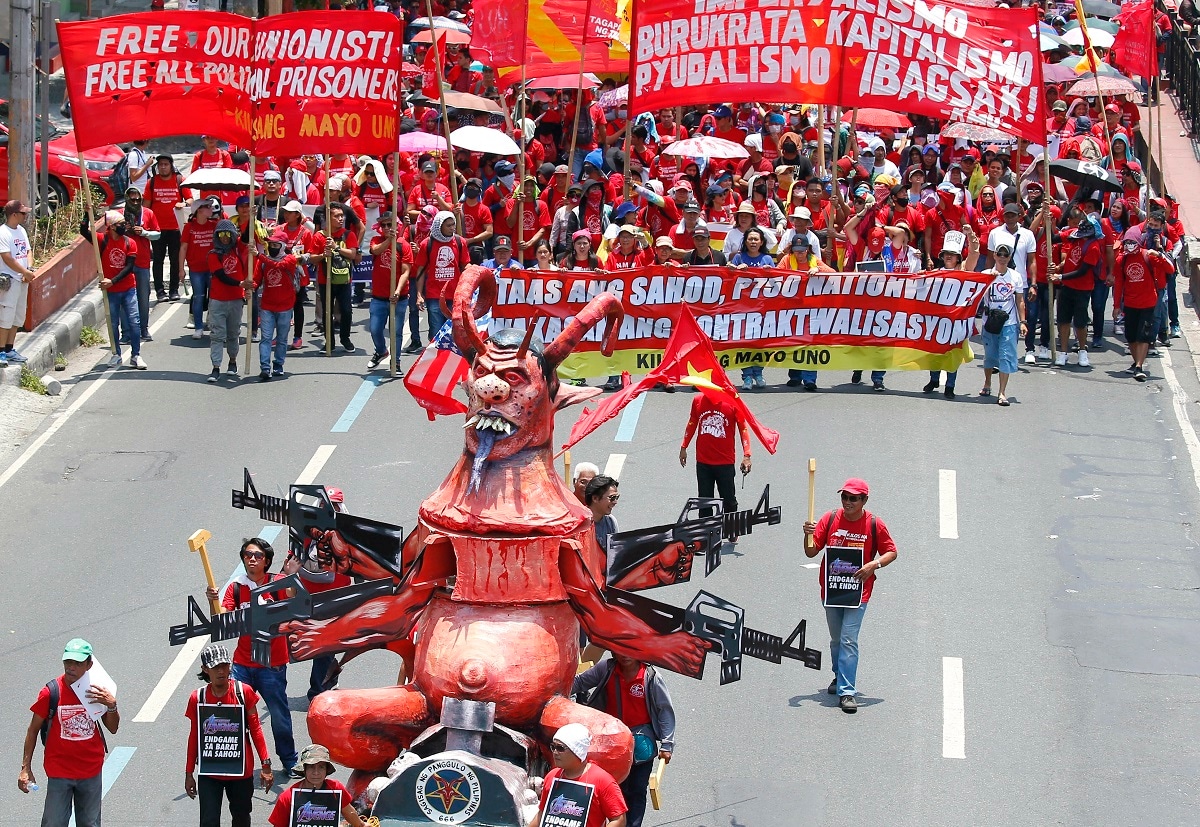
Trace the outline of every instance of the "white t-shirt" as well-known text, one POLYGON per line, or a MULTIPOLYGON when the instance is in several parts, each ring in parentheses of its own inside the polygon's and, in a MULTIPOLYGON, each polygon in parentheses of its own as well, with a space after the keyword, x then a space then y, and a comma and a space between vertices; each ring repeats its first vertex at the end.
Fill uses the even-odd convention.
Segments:
POLYGON ((1027 287, 1026 278, 1013 268, 1009 267, 1004 273, 999 273, 986 291, 983 302, 985 306, 1005 310, 1009 315, 1004 327, 1018 325, 1020 321, 1017 314, 1016 298, 1018 293, 1022 294, 1027 287))
POLYGON ((1013 251, 1011 264, 1024 280, 1028 281, 1027 263, 1028 257, 1034 255, 1036 251, 1036 240, 1031 231, 1019 225, 1015 234, 1008 231, 1005 225, 1001 225, 991 230, 988 236, 988 250, 994 254, 996 249, 1002 244, 1010 247, 1013 251))
POLYGON ((141 149, 135 146, 130 149, 126 155, 128 163, 128 173, 130 177, 130 185, 135 186, 140 190, 144 190, 146 184, 149 179, 150 171, 144 172, 139 176, 134 177, 137 172, 148 162, 148 155, 141 149))
MULTIPOLYGON (((778 245, 777 253, 785 256, 791 253, 791 243, 797 232, 794 227, 789 226, 783 233, 779 240, 778 245)), ((807 231, 811 252, 816 255, 819 260, 823 258, 823 252, 819 238, 811 229, 807 231)))
MULTIPOLYGON (((23 224, 13 228, 4 223, 0 227, 0 253, 9 253, 16 262, 29 270, 31 252, 28 236, 23 224)), ((5 273, 16 276, 18 272, 9 266, 0 257, 0 273, 5 273)))

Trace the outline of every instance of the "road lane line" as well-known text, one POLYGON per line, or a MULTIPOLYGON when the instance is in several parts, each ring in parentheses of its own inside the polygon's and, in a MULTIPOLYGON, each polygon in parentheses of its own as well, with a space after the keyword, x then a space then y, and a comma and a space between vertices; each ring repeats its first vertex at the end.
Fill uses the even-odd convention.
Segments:
POLYGON ((939 474, 939 501, 940 537, 944 539, 958 539, 958 515, 956 485, 956 471, 952 470, 940 469, 939 474))
POLYGON ((156 334, 183 304, 177 301, 171 305, 160 317, 149 326, 148 331, 151 336, 156 334))
POLYGON ((943 758, 965 759, 965 709, 963 687, 963 663, 961 658, 943 656, 943 758))
POLYGON ((1171 391, 1172 404, 1190 460, 1195 484, 1200 490, 1200 441, 1192 424, 1187 410, 1188 398, 1180 384, 1173 369, 1170 350, 1165 348, 1159 351, 1162 355, 1160 363, 1166 380, 1171 391))
POLYGON ((374 392, 380 385, 383 379, 382 375, 374 375, 365 379, 331 430, 334 433, 343 433, 348 432, 353 423, 362 411, 374 392))
POLYGON ((311 485, 320 472, 336 448, 336 445, 320 445, 295 482, 296 485, 311 485))
POLYGON ((642 394, 631 401, 626 407, 622 414, 615 440, 617 442, 632 442, 646 395, 642 394))
MULTIPOLYGON (((108 794, 136 751, 137 747, 119 746, 113 748, 104 762, 102 773, 102 800, 108 794)), ((73 813, 68 823, 69 827, 75 827, 76 822, 73 813)))
POLYGON ((609 456, 604 469, 603 474, 612 478, 618 480, 624 465, 627 455, 622 453, 614 453, 609 456))

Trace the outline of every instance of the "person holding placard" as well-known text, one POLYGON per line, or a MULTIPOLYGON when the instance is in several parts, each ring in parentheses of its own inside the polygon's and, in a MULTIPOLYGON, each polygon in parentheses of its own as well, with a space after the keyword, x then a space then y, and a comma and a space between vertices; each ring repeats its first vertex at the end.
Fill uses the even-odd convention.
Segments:
POLYGON ((550 824, 574 827, 625 827, 627 807, 619 785, 609 773, 600 767, 586 761, 591 744, 591 734, 583 724, 571 723, 558 729, 552 738, 550 746, 554 767, 545 775, 540 798, 539 809, 527 827, 546 827, 550 824))
POLYGON ((336 780, 327 777, 337 770, 331 762, 328 748, 313 743, 303 749, 292 773, 302 773, 301 779, 281 792, 274 805, 268 820, 271 827, 339 827, 343 818, 350 827, 364 827, 364 823, 352 805, 352 798, 346 787, 336 780))
POLYGON ((190 724, 184 788, 187 796, 200 801, 200 827, 220 827, 222 796, 227 796, 233 827, 250 827, 254 779, 251 744, 261 760, 259 779, 264 790, 269 790, 273 782, 271 762, 257 709, 259 696, 251 686, 231 679, 232 657, 224 645, 209 643, 201 653, 201 671, 198 677, 208 685, 190 693, 185 714, 190 724))
POLYGON ((821 590, 830 636, 830 662, 835 675, 827 691, 840 697, 839 705, 843 712, 850 714, 857 712, 856 677, 859 653, 858 636, 878 571, 896 559, 898 552, 888 529, 883 521, 865 509, 870 489, 864 479, 850 478, 839 490, 842 508, 825 513, 817 522, 805 521, 803 532, 813 540, 804 546, 806 555, 811 558, 825 548, 820 571, 821 590))
POLYGON ((78 827, 101 827, 102 773, 107 746, 99 723, 115 735, 120 723, 115 687, 102 669, 88 676, 94 664, 92 645, 77 637, 66 644, 63 654, 63 674, 44 685, 31 708, 32 717, 25 736, 18 788, 23 794, 37 789, 37 781, 31 766, 39 733, 45 748, 44 767, 47 778, 46 797, 41 824, 45 827, 66 827, 73 816, 78 827))

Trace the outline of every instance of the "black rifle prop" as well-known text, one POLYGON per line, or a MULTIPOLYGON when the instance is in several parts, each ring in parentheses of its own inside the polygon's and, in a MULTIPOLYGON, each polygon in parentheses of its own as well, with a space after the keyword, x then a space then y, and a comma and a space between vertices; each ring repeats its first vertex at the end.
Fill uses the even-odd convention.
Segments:
POLYGON ((369 580, 312 594, 306 590, 297 574, 271 582, 251 591, 250 605, 246 608, 206 617, 195 598, 188 596, 188 621, 184 624, 172 626, 169 631, 169 641, 172 646, 180 645, 192 638, 208 634, 213 641, 227 640, 249 635, 252 643, 252 657, 257 663, 269 664, 271 657, 271 640, 279 634, 279 627, 288 621, 323 620, 341 616, 375 598, 395 594, 396 582, 390 579, 369 580), (262 596, 294 588, 293 596, 263 603, 262 596))
POLYGON ((320 485, 292 485, 287 499, 258 493, 248 470, 244 469, 243 490, 232 490, 232 505, 236 508, 257 510, 263 520, 289 526, 290 552, 311 570, 318 570, 317 552, 313 529, 318 533, 334 530, 347 542, 355 546, 399 579, 403 576, 401 558, 404 536, 402 527, 338 511, 330 499, 325 487, 320 485))
MULTIPOLYGON (((688 557, 703 551, 705 558, 705 576, 709 575, 720 565, 723 542, 751 534, 756 525, 778 525, 781 521, 781 507, 770 505, 768 484, 754 509, 724 513, 721 499, 689 498, 677 522, 671 524, 615 533, 609 537, 607 585, 614 585, 636 568, 659 554, 669 543, 682 542, 688 557)), ((684 582, 690 578, 681 575, 675 582, 684 582)))
MULTIPOLYGON (((805 647, 806 620, 802 619, 785 641, 781 637, 744 626, 744 609, 704 591, 699 592, 687 609, 680 609, 631 592, 609 588, 604 592, 608 602, 625 608, 663 635, 683 631, 713 644, 713 651, 720 654, 722 660, 720 685, 740 680, 742 657, 749 657, 780 664, 784 658, 801 661, 806 667, 819 670, 821 666, 821 651, 805 647), (707 613, 705 609, 715 610, 725 616, 707 613)), ((703 666, 698 679, 703 676, 703 666)))

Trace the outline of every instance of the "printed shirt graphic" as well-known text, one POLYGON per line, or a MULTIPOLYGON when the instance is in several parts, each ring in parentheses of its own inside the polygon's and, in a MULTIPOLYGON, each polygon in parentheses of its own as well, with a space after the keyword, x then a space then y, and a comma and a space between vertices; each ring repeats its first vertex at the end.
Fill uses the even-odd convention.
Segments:
POLYGON ((723 400, 715 401, 705 394, 697 394, 692 403, 692 415, 697 421, 696 461, 708 465, 729 465, 734 463, 736 458, 735 431, 735 412, 732 404, 723 400))
POLYGON ((602 827, 608 821, 628 810, 619 786, 611 776, 601 768, 589 763, 578 779, 562 779, 577 786, 584 785, 593 787, 590 806, 587 811, 586 822, 580 821, 577 813, 574 821, 568 820, 567 811, 575 809, 566 797, 560 797, 553 782, 561 776, 560 768, 551 769, 545 777, 540 803, 540 808, 543 815, 542 825, 554 824, 563 825, 582 824, 586 827, 602 827), (549 818, 559 819, 550 822, 549 818), (552 790, 556 795, 551 798, 552 790))
MULTIPOLYGON (((864 548, 864 565, 878 555, 890 551, 896 551, 896 547, 888 529, 881 519, 875 517, 876 527, 876 540, 873 548, 868 539, 871 531, 871 514, 864 509, 862 517, 856 521, 845 520, 842 509, 828 513, 818 521, 814 537, 817 547, 838 546, 843 547, 864 548)), ((872 593, 875 577, 871 576, 864 582, 862 604, 867 604, 872 593)), ((826 565, 826 558, 823 554, 819 576, 823 603, 825 599, 826 565)))
MULTIPOLYGON (((29 268, 30 248, 28 237, 23 226, 13 228, 2 225, 0 229, 0 253, 8 252, 17 263, 25 267, 29 268)), ((16 274, 16 271, 0 260, 0 273, 16 274)))
MULTIPOLYGON (((96 724, 89 716, 85 707, 66 681, 61 676, 56 679, 59 685, 59 704, 56 713, 50 722, 45 749, 44 761, 45 775, 54 778, 80 779, 93 777, 102 771, 104 759, 104 746, 96 724)), ((49 691, 44 685, 30 711, 42 718, 49 718, 49 691)))

